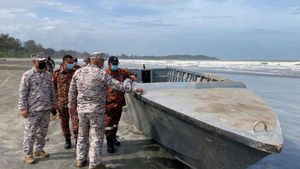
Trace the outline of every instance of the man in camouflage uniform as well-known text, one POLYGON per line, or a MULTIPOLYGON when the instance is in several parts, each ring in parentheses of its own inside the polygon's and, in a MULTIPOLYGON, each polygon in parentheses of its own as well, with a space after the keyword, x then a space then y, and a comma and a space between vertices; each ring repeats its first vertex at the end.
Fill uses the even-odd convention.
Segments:
POLYGON ((69 91, 69 111, 74 112, 78 109, 79 123, 79 129, 77 145, 76 156, 76 166, 80 167, 84 166, 87 160, 87 154, 89 157, 89 168, 94 169, 107 168, 101 162, 101 151, 103 142, 104 132, 104 116, 106 104, 106 87, 110 86, 120 91, 130 91, 143 92, 143 90, 139 88, 137 89, 133 89, 131 79, 127 79, 122 83, 114 79, 105 73, 106 72, 99 69, 103 67, 104 59, 103 55, 96 53, 90 56, 91 63, 88 65, 76 71, 72 79, 69 91))
POLYGON ((76 145, 77 138, 78 134, 78 116, 77 112, 73 112, 75 113, 69 115, 68 108, 68 96, 69 88, 72 78, 73 75, 75 71, 74 67, 73 58, 71 55, 65 55, 63 58, 63 62, 60 66, 60 69, 54 71, 52 78, 53 78, 54 86, 57 98, 56 107, 58 111, 60 116, 61 122, 62 133, 65 138, 65 143, 64 148, 69 150, 72 146, 71 141, 71 134, 69 124, 70 115, 71 117, 72 127, 74 136, 75 144, 76 145))
POLYGON ((22 77, 19 90, 19 103, 18 107, 21 112, 21 114, 25 119, 24 145, 23 149, 24 155, 24 159, 25 163, 29 164, 33 164, 35 162, 35 158, 42 158, 47 157, 50 155, 43 150, 44 146, 50 119, 50 113, 53 108, 54 110, 55 99, 55 95, 53 83, 51 79, 51 74, 45 70, 46 66, 46 59, 44 53, 37 53, 32 55, 33 68, 25 72, 22 77))
MULTIPOLYGON (((125 104, 124 92, 115 90, 111 87, 108 87, 107 90, 106 104, 105 123, 105 133, 107 141, 107 152, 110 153, 114 153, 114 144, 118 146, 121 143, 116 139, 116 134, 118 129, 118 125, 121 117, 122 112, 122 108, 126 103, 125 104)), ((132 73, 127 70, 118 67, 119 61, 117 57, 113 56, 112 55, 109 59, 108 63, 108 67, 105 71, 107 74, 121 82, 123 82, 126 78, 130 78, 133 80, 137 79, 136 78, 132 73)))

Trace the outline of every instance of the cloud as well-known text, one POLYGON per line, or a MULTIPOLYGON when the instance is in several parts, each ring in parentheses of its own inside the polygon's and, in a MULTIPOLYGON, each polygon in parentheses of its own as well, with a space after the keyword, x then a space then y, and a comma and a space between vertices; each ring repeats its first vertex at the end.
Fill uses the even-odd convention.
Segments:
POLYGON ((185 19, 206 19, 210 20, 211 18, 211 20, 222 19, 231 19, 235 17, 233 16, 218 16, 214 15, 208 16, 210 15, 206 15, 202 16, 196 16, 188 18, 185 19))
POLYGON ((173 27, 178 25, 175 24, 171 24, 165 23, 161 20, 152 20, 148 21, 144 20, 146 21, 138 20, 140 21, 134 21, 124 22, 123 24, 131 26, 135 26, 148 27, 173 27))
POLYGON ((76 1, 66 0, 62 1, 56 0, 25 0, 0 0, 0 32, 8 33, 24 41, 29 39, 33 39, 47 47, 72 49, 93 51, 100 50, 117 54, 121 53, 146 55, 152 53, 164 55, 178 53, 209 54, 218 56, 227 55, 245 55, 245 51, 249 50, 249 44, 263 49, 265 44, 269 44, 263 54, 251 49, 251 55, 272 55, 276 56, 285 52, 294 51, 295 56, 298 50, 291 48, 300 41, 300 18, 292 15, 300 15, 300 9, 298 0, 289 0, 282 2, 278 1, 274 2, 257 0, 250 1, 240 0, 128 0, 121 1, 117 0, 104 0, 76 1), (292 44, 290 38, 294 39, 292 44), (277 51, 273 53, 272 48, 277 51))
POLYGON ((294 9, 293 10, 290 14, 293 15, 299 15, 300 13, 300 7, 297 7, 294 9))
POLYGON ((165 6, 180 4, 184 3, 184 1, 180 0, 154 0, 148 1, 150 0, 128 0, 128 3, 139 5, 148 6, 154 6, 152 5, 159 6, 163 6, 161 5, 165 6))
POLYGON ((253 36, 270 37, 278 37, 289 36, 293 36, 293 32, 291 32, 284 30, 280 30, 273 28, 275 29, 267 28, 251 28, 253 29, 249 29, 239 32, 246 37, 249 36, 253 36))
POLYGON ((202 1, 213 2, 225 2, 227 0, 204 0, 202 1))
POLYGON ((26 17, 37 18, 38 18, 38 14, 30 12, 27 13, 23 15, 26 17))
POLYGON ((0 18, 6 19, 10 18, 11 19, 22 16, 24 17, 37 18, 38 15, 36 13, 30 12, 26 9, 20 8, 3 8, 5 9, 0 9, 0 18))
POLYGON ((21 0, 16 0, 12 1, 6 0, 0 0, 0 8, 4 9, 9 8, 25 8, 23 9, 27 8, 26 9, 30 8, 35 5, 35 2, 37 1, 31 0, 25 0, 27 1, 21 0))
POLYGON ((10 18, 10 19, 15 17, 15 15, 12 11, 5 9, 0 9, 0 18, 6 18, 6 19, 10 18))
POLYGON ((59 10, 63 12, 70 13, 77 13, 82 11, 82 8, 79 6, 67 4, 61 2, 55 1, 44 0, 40 0, 37 2, 43 5, 45 5, 54 9, 59 10))

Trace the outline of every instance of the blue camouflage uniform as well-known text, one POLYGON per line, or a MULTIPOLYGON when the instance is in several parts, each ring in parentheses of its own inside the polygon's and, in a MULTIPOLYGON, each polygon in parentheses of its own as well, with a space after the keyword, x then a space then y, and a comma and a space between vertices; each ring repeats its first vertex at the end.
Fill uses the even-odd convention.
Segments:
POLYGON ((76 156, 76 160, 83 161, 87 160, 87 155, 89 155, 89 166, 92 167, 96 166, 101 163, 101 149, 103 144, 104 130, 104 115, 106 108, 106 94, 107 86, 110 86, 119 91, 128 92, 132 90, 132 82, 128 79, 126 79, 123 84, 110 76, 104 71, 100 70, 98 66, 91 64, 77 70, 73 76, 70 86, 69 93, 69 107, 77 107, 78 114, 79 118, 79 130, 77 144, 76 156))
POLYGON ((50 119, 50 111, 54 108, 55 102, 55 95, 54 86, 51 78, 51 74, 45 70, 41 71, 37 71, 34 67, 24 73, 21 80, 19 91, 19 103, 18 108, 21 110, 29 110, 29 116, 25 120, 25 130, 24 135, 23 150, 25 155, 32 155, 34 151, 42 151, 45 145, 45 137, 46 137, 50 119))

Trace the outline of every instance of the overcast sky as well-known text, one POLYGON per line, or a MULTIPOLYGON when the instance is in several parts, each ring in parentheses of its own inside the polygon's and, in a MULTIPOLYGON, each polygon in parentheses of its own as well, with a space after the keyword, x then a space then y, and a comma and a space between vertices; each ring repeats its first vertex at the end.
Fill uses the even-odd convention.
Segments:
POLYGON ((62 1, 54 0, 0 0, 0 32, 9 34, 23 41, 32 39, 46 47, 71 49, 90 52, 97 51, 113 54, 161 55, 178 54, 202 54, 228 60, 235 60, 300 59, 300 0, 294 0, 81 0, 66 0, 62 1))

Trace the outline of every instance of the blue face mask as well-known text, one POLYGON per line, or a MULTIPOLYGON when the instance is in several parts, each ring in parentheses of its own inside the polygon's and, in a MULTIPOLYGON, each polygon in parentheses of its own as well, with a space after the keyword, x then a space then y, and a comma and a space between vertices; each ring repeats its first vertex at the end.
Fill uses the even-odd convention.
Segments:
POLYGON ((112 65, 111 68, 112 71, 117 71, 118 69, 118 65, 112 65))
POLYGON ((67 69, 69 70, 73 70, 74 66, 74 64, 67 64, 67 69))

